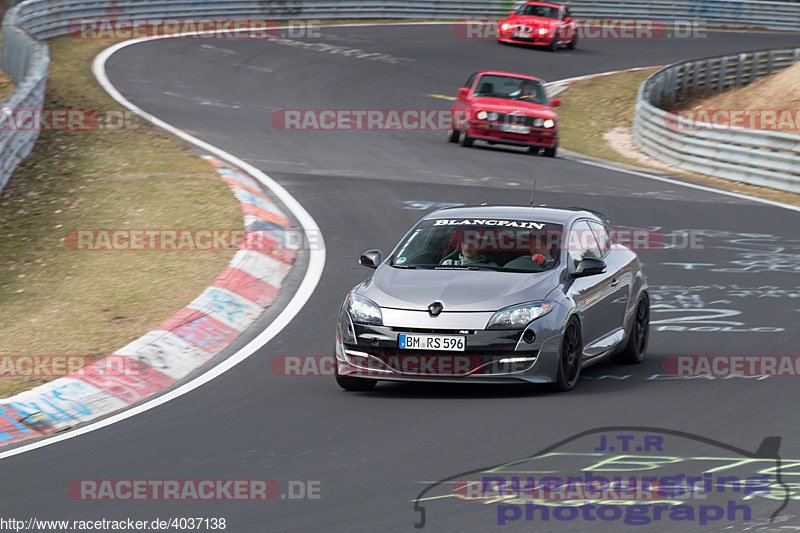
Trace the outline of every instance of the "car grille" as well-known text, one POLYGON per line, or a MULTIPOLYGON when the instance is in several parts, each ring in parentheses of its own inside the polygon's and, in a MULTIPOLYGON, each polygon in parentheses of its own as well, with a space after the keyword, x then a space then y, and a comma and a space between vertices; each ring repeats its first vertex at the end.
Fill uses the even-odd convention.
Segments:
POLYGON ((537 117, 533 117, 516 114, 494 113, 495 114, 490 114, 489 119, 491 122, 524 125, 534 127, 534 122, 537 117))

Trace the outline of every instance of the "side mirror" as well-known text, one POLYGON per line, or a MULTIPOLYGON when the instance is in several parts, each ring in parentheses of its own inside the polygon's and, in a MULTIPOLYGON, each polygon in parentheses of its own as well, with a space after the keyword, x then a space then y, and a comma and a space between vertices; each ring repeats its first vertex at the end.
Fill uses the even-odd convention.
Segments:
POLYGON ((575 271, 572 275, 573 278, 577 278, 591 276, 604 273, 607 265, 601 259, 590 257, 588 257, 581 260, 578 264, 575 271))
POLYGON ((359 264, 374 269, 378 267, 382 261, 382 255, 380 250, 370 250, 362 253, 359 260, 359 264))
POLYGON ((467 87, 461 87, 458 92, 458 99, 465 100, 466 100, 469 92, 469 88, 467 87))
POLYGON ((551 106, 553 107, 557 107, 561 106, 562 102, 562 100, 557 98, 551 100, 551 106))
POLYGON ((512 10, 508 12, 509 16, 514 16, 516 14, 514 10, 512 10))

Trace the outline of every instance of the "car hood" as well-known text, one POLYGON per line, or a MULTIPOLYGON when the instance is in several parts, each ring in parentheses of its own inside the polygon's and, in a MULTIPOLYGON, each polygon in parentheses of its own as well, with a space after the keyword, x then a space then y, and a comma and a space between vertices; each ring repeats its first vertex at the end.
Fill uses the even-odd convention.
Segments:
POLYGON ((511 305, 545 298, 558 284, 560 269, 539 273, 526 273, 486 271, 403 269, 382 265, 371 278, 358 287, 357 292, 373 301, 381 307, 409 310, 426 310, 430 304, 437 301, 443 304, 445 312, 452 311, 466 312, 495 311, 511 305))
POLYGON ((512 113, 519 110, 522 114, 533 116, 556 119, 556 114, 550 106, 521 100, 510 100, 501 98, 485 97, 474 97, 470 99, 470 104, 472 108, 501 113, 512 113))
POLYGON ((552 18, 523 15, 517 15, 501 21, 501 24, 506 23, 516 25, 525 25, 535 29, 543 27, 548 28, 552 28, 558 26, 558 21, 552 18))

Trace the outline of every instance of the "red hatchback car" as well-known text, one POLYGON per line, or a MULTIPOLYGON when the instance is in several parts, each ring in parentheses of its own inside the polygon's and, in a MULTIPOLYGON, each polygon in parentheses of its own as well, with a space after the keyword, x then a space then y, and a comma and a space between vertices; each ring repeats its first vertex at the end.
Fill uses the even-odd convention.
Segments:
POLYGON ((510 17, 500 21, 497 28, 498 42, 525 44, 543 46, 551 51, 555 51, 559 45, 565 45, 571 49, 575 48, 578 38, 577 25, 570 13, 568 7, 564 5, 538 2, 527 2, 514 11, 509 12, 510 17))
POLYGON ((460 89, 452 109, 452 127, 448 134, 449 141, 468 147, 476 140, 486 141, 490 144, 501 144, 528 146, 531 153, 536 154, 542 149, 545 156, 554 157, 557 149, 559 125, 557 115, 553 109, 562 103, 559 99, 550 100, 540 79, 531 76, 497 71, 480 71, 473 74, 460 89))

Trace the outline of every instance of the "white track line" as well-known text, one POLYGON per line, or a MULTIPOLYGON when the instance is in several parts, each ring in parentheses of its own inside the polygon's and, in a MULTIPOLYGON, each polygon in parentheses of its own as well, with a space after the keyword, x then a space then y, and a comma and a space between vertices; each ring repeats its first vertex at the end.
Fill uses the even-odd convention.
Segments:
MULTIPOLYGON (((281 186, 262 171, 231 154, 184 132, 141 109, 128 100, 112 85, 105 72, 105 65, 109 57, 122 48, 147 41, 172 38, 179 35, 169 35, 131 40, 116 44, 101 52, 93 61, 92 71, 106 92, 120 104, 157 126, 239 168, 258 180, 280 199, 299 221, 306 232, 318 231, 320 247, 311 251, 307 272, 295 295, 278 317, 260 334, 235 354, 191 381, 158 397, 94 423, 26 445, 0 453, 0 459, 6 458, 85 434, 121 421, 156 407, 192 391, 222 374, 247 358, 278 334, 297 314, 313 293, 324 269, 325 259, 324 241, 318 226, 302 205, 281 186)), ((579 163, 682 186, 749 200, 800 212, 799 207, 738 193, 722 190, 604 164, 569 158, 579 163)), ((453 24, 446 22, 423 22, 419 23, 392 23, 388 25, 420 25, 453 24)), ((325 27, 383 26, 387 24, 340 24, 325 27)), ((555 85, 593 76, 589 75, 551 82, 547 85, 555 85)), ((198 32, 189 32, 180 36, 198 35, 198 32)), ((227 30, 200 33, 220 33, 227 30)))
POLYGON ((192 380, 160 396, 101 420, 51 437, 0 453, 0 460, 89 433, 155 408, 192 391, 224 373, 256 352, 280 332, 304 306, 316 288, 324 268, 326 254, 321 231, 312 217, 293 196, 274 180, 258 169, 233 155, 188 134, 144 111, 123 97, 107 78, 105 64, 109 57, 119 50, 143 40, 134 40, 117 44, 101 52, 93 62, 92 71, 105 90, 119 103, 156 126, 239 168, 266 186, 275 197, 279 198, 299 222, 307 234, 319 235, 318 246, 311 250, 307 271, 299 287, 289 303, 268 327, 239 351, 192 380))

